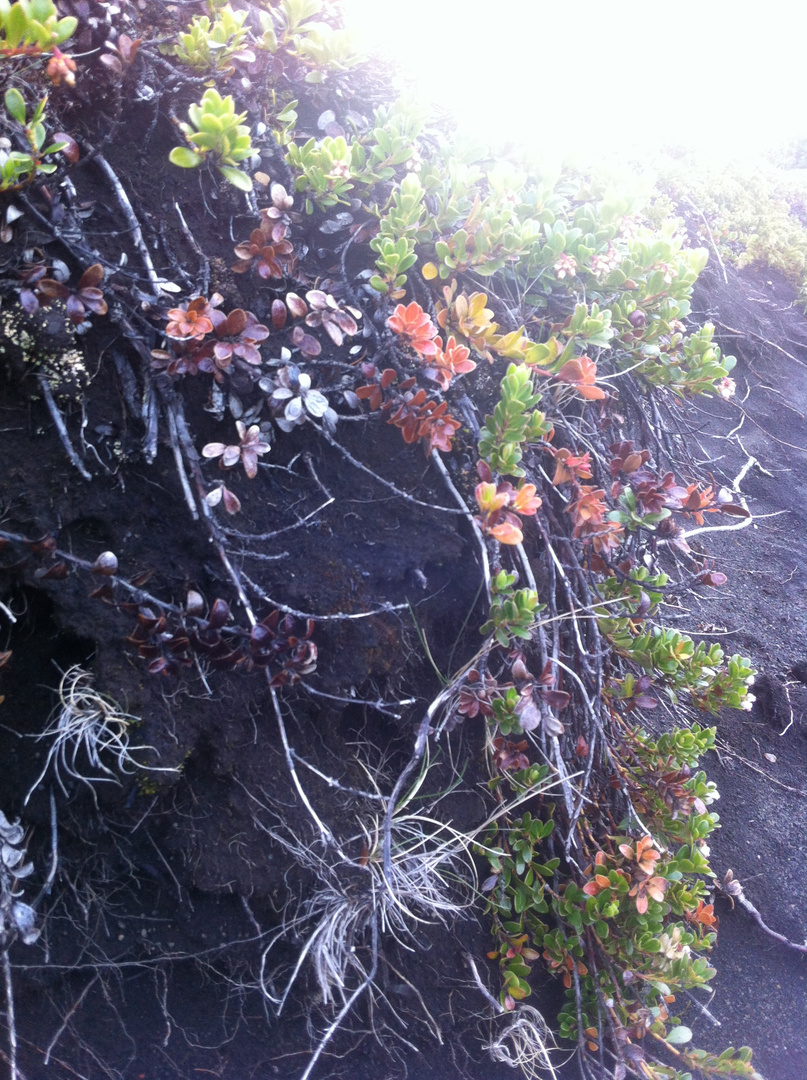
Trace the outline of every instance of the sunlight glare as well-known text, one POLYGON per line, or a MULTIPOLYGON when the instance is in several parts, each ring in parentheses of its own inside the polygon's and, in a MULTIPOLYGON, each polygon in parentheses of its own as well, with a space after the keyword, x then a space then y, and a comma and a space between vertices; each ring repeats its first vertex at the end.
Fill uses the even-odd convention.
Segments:
POLYGON ((528 150, 590 157, 619 150, 652 151, 663 145, 687 145, 708 159, 749 159, 787 139, 807 136, 807 113, 803 74, 807 13, 802 5, 729 3, 722 1, 663 3, 521 0, 411 0, 394 5, 371 0, 344 0, 346 24, 363 48, 393 60, 423 99, 451 111, 461 129, 494 144, 512 142, 528 150))

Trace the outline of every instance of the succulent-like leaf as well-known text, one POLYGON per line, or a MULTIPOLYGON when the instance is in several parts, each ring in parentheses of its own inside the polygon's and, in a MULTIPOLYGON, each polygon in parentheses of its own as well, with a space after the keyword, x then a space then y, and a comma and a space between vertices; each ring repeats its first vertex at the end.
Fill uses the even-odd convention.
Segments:
POLYGON ((24 838, 24 830, 18 821, 13 822, 9 822, 4 813, 0 810, 0 838, 10 844, 19 845, 24 838))
POLYGON ((33 944, 39 936, 40 931, 35 928, 36 913, 32 907, 20 901, 15 901, 11 907, 11 919, 22 940, 26 944, 33 944))
POLYGON ((244 172, 232 166, 225 165, 218 166, 219 171, 225 178, 230 183, 241 191, 248 192, 253 190, 253 183, 251 178, 244 172))
POLYGON ((176 166, 183 168, 194 168, 199 166, 203 160, 202 156, 187 147, 175 147, 169 155, 169 161, 176 166))
POLYGON ((20 91, 13 87, 6 90, 5 99, 5 106, 8 113, 21 125, 25 125, 26 119, 26 108, 24 99, 20 91))

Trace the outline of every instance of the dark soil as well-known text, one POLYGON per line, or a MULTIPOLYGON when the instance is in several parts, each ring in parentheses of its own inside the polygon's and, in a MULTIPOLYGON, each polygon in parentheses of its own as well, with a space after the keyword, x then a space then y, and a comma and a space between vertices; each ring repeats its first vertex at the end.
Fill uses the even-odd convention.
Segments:
MULTIPOLYGON (((729 585, 697 610, 697 627, 721 633, 726 647, 753 657, 760 673, 755 689, 757 700, 751 714, 727 710, 718 722, 719 751, 706 767, 720 789, 721 830, 713 836, 712 861, 718 875, 731 868, 770 927, 799 944, 805 943, 803 836, 807 827, 807 691, 804 662, 807 652, 805 533, 807 526, 807 422, 807 321, 795 305, 793 290, 768 269, 748 269, 724 282, 718 267, 711 267, 695 295, 694 314, 715 321, 722 347, 738 356, 738 400, 748 397, 740 408, 712 403, 694 410, 706 426, 702 444, 720 482, 731 485, 752 456, 756 460, 740 484, 758 521, 751 529, 703 536, 704 546, 730 578, 729 585), (743 423, 731 442, 721 437, 743 423)), ((713 1011, 722 1023, 714 1042, 753 1045, 759 1070, 767 1077, 789 1080, 807 1076, 807 956, 790 951, 763 934, 746 913, 721 900, 713 1011)))
MULTIPOLYGON (((313 872, 289 854, 289 843, 315 844, 312 826, 291 781, 262 673, 190 667, 178 676, 152 675, 127 639, 137 622, 126 595, 92 598, 102 580, 70 565, 64 581, 42 576, 58 557, 13 542, 3 551, 0 598, 18 621, 0 620, 12 658, 2 673, 3 808, 31 828, 30 852, 42 880, 50 848, 50 789, 57 805, 59 865, 38 944, 14 949, 21 1066, 27 1077, 260 1080, 301 1074, 316 1036, 330 1021, 305 972, 279 1020, 261 989, 261 959, 271 945, 263 989, 277 996, 299 954, 305 934, 277 935, 311 894, 313 872), (40 785, 23 811, 23 800, 44 766, 48 746, 36 741, 55 705, 60 674, 76 663, 90 669, 97 688, 140 719, 133 741, 152 748, 148 763, 177 772, 139 771, 117 783, 40 785)), ((240 194, 167 165, 176 134, 160 93, 147 95, 145 76, 119 87, 100 65, 73 93, 54 92, 62 127, 73 132, 87 156, 53 206, 32 189, 7 258, 11 269, 27 247, 79 269, 98 259, 128 267, 106 278, 110 315, 79 340, 82 363, 56 379, 53 360, 23 354, 21 329, 63 351, 13 305, 5 306, 0 430, 2 531, 34 540, 50 533, 63 553, 92 563, 105 550, 116 553, 121 575, 165 603, 182 606, 190 589, 239 609, 233 586, 208 535, 187 510, 163 413, 155 458, 147 461, 149 395, 162 408, 174 392, 167 379, 150 381, 148 348, 157 343, 141 260, 108 179, 88 148, 100 147, 133 203, 159 272, 191 296, 208 274, 230 309, 239 304, 268 321, 273 292, 255 278, 230 274, 233 243, 255 226, 240 194), (73 441, 93 479, 85 481, 66 455, 35 379, 44 364, 73 441), (133 349, 126 326, 143 335, 144 355, 133 349), (179 226, 179 204, 195 245, 179 226)), ((367 789, 366 762, 388 791, 410 754, 415 725, 441 686, 423 643, 441 672, 455 670, 475 653, 484 619, 474 542, 462 517, 405 500, 358 469, 307 425, 277 439, 253 483, 231 474, 243 508, 228 539, 230 554, 266 601, 253 600, 261 617, 277 603, 316 618, 317 673, 281 692, 289 738, 299 757, 344 786, 367 789), (379 711, 366 702, 415 700, 379 711)), ((731 583, 681 615, 681 627, 750 656, 760 669, 755 709, 719 717, 720 750, 705 765, 723 795, 711 859, 719 875, 731 868, 770 926, 799 943, 805 938, 803 837, 807 834, 807 624, 805 620, 807 324, 787 286, 764 272, 731 273, 727 286, 713 269, 698 290, 697 316, 716 320, 722 346, 737 354, 741 407, 715 402, 693 408, 706 468, 729 487, 753 455, 739 486, 758 522, 748 529, 698 538, 731 583)), ((465 954, 473 956, 493 994, 499 992, 483 915, 471 906, 462 920, 417 925, 410 940, 384 942, 375 1005, 362 999, 320 1064, 317 1076, 361 1080, 497 1080, 515 1075, 481 1049, 491 1034, 488 1005, 472 982, 465 954)), ((807 961, 763 934, 746 912, 721 899, 715 999, 708 1006, 722 1027, 698 1020, 700 1043, 750 1045, 767 1080, 795 1080, 807 1075, 807 961)), ((337 439, 353 456, 423 503, 451 507, 451 495, 425 457, 383 422, 346 419, 337 439)), ((489 812, 479 728, 468 722, 440 744, 427 795, 449 789, 462 761, 464 782, 441 803, 441 816, 459 829, 474 829, 489 812)), ((298 765, 317 813, 359 849, 367 805, 298 765)), ((210 413, 210 378, 182 381, 183 408, 197 449, 233 430, 210 413)), ((340 252, 306 220, 293 235, 299 251, 307 250, 303 288, 338 272, 340 252)), ((466 429, 446 461, 459 490, 472 489, 473 437, 466 429)), ((321 387, 348 386, 343 360, 326 344, 315 370, 321 387)), ((494 379, 480 370, 471 396, 479 416, 490 408, 494 379)), ((273 179, 286 180, 282 158, 267 134, 263 166, 273 179)), ((553 1017, 562 999, 549 975, 536 1005, 553 1017)), ((326 90, 316 90, 302 128, 327 104, 326 90)), ((339 107, 368 109, 357 91, 339 107)), ((376 329, 359 339, 373 356, 376 329)), ((181 109, 197 96, 199 85, 188 85, 181 109)), ((161 68, 143 68, 158 90, 161 68)))

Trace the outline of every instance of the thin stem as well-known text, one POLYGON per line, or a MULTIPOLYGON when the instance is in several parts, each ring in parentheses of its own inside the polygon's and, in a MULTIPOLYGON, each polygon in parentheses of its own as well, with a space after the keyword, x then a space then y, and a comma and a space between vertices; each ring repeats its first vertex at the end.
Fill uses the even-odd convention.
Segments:
POLYGON ((46 375, 38 374, 37 380, 44 400, 56 428, 64 449, 69 459, 85 480, 92 481, 92 475, 86 468, 72 445, 61 413, 54 399, 46 375))
POLYGON ((7 1010, 7 1022, 9 1045, 9 1058, 10 1080, 20 1080, 17 1065, 17 1040, 14 999, 11 967, 8 952, 8 942, 3 944, 2 953, 7 1010))

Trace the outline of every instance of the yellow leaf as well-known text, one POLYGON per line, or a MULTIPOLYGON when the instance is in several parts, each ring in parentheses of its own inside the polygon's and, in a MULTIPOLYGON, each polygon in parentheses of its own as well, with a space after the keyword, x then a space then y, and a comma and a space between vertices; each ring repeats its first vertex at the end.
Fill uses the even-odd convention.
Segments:
POLYGON ((422 268, 422 275, 424 279, 429 281, 437 278, 439 272, 435 264, 428 262, 422 268))
POLYGON ((558 344, 557 339, 553 337, 546 343, 532 345, 527 351, 525 358, 526 364, 533 365, 546 366, 554 362, 558 355, 558 344))
POLYGON ((532 344, 525 335, 523 326, 517 330, 505 335, 498 335, 489 341, 490 347, 500 355, 506 358, 517 360, 523 360, 528 350, 532 344))

